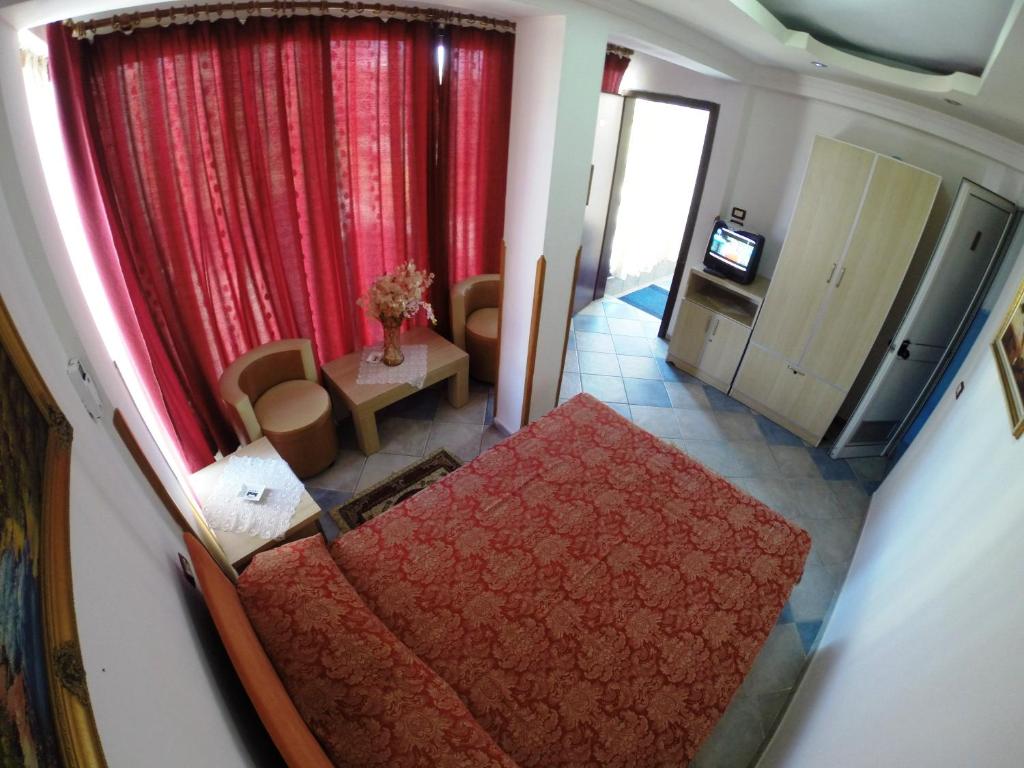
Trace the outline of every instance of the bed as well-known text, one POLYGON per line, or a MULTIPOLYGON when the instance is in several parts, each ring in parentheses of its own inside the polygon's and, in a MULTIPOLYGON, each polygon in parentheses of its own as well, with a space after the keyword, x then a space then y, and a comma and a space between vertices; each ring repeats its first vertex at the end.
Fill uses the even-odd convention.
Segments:
MULTIPOLYGON (((209 564, 197 566, 204 593, 229 652, 269 731, 290 765, 397 765, 563 767, 576 766, 683 766, 693 757, 739 687, 801 573, 811 543, 807 534, 686 455, 645 432, 589 396, 581 395, 371 522, 337 539, 328 550, 320 537, 291 543, 257 556, 234 588, 209 564), (273 690, 274 707, 259 703, 273 690)), ((205 553, 190 541, 193 558, 203 563, 205 553)))

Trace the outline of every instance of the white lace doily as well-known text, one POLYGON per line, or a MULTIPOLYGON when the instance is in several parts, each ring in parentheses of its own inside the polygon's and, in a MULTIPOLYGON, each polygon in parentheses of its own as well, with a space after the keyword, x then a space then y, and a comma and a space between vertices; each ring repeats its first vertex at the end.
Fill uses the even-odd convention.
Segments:
POLYGON ((266 539, 278 539, 284 536, 305 488, 284 460, 232 456, 204 505, 204 514, 209 525, 217 530, 254 536, 266 539), (264 486, 266 490, 261 502, 246 501, 238 495, 243 484, 250 486, 264 486))
POLYGON ((399 366, 389 366, 379 362, 372 362, 369 358, 380 355, 382 347, 378 346, 364 349, 362 354, 356 384, 398 384, 407 383, 418 389, 423 386, 427 373, 427 344, 401 346, 404 359, 399 366))

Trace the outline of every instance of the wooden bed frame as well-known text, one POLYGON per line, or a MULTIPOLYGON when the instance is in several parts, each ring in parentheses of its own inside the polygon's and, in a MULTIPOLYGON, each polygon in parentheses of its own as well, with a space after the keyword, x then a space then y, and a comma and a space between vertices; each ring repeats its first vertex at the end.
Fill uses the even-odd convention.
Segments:
POLYGON ((197 538, 186 531, 184 538, 204 599, 233 665, 261 720, 289 768, 334 768, 329 759, 299 713, 267 655, 246 614, 234 586, 197 538))

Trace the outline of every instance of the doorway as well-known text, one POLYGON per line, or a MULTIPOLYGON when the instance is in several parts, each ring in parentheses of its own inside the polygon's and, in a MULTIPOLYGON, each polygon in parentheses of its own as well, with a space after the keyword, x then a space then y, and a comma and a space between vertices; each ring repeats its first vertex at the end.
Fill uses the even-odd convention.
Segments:
POLYGON ((688 251, 701 199, 714 136, 718 106, 710 102, 650 93, 630 93, 624 97, 602 96, 579 276, 574 303, 574 313, 601 296, 614 296, 660 321, 659 335, 664 338, 688 251), (613 155, 609 138, 620 104, 621 120, 613 155))

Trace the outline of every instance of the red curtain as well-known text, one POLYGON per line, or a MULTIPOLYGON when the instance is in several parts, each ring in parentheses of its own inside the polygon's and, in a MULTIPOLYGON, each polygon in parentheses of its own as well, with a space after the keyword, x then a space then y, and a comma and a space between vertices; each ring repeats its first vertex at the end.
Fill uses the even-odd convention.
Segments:
POLYGON ((62 24, 50 25, 49 36, 54 79, 73 172, 97 260, 152 392, 161 401, 188 464, 195 469, 210 462, 213 447, 227 451, 236 445, 216 391, 223 368, 248 349, 272 339, 299 336, 312 338, 319 361, 331 359, 379 337, 379 326, 365 317, 354 301, 374 277, 407 260, 429 268, 428 180, 432 154, 431 110, 437 87, 434 30, 427 24, 320 18, 207 23, 100 36, 90 43, 73 41, 62 24))
POLYGON ((441 218, 446 228, 444 245, 447 251, 448 278, 453 283, 483 272, 497 272, 504 229, 504 212, 507 171, 514 42, 514 35, 470 28, 454 27, 447 32, 448 64, 442 91, 444 124, 439 152, 445 210, 441 218))
POLYGON ((630 58, 608 51, 606 54, 604 73, 601 88, 602 92, 611 94, 618 95, 621 82, 630 62, 630 58))

